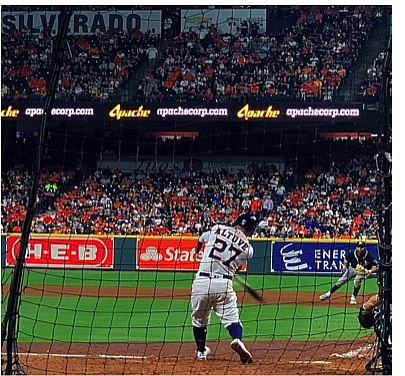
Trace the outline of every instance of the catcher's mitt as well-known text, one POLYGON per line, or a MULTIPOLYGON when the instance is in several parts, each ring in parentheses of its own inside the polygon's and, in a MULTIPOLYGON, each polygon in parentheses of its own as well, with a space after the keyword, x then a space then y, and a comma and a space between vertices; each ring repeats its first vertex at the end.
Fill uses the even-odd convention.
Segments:
POLYGON ((358 264, 355 269, 355 273, 358 275, 362 275, 364 276, 370 274, 370 271, 367 269, 362 265, 358 264))

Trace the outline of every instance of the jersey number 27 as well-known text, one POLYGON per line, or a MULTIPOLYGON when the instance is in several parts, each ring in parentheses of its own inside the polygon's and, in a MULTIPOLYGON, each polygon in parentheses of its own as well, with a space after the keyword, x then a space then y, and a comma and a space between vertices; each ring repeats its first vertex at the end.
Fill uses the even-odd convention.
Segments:
POLYGON ((229 266, 231 262, 237 258, 237 256, 241 254, 242 252, 241 250, 233 246, 233 244, 228 243, 225 241, 218 238, 216 238, 216 240, 209 254, 209 257, 221 261, 225 266, 229 266), (232 255, 228 258, 226 259, 222 258, 225 256, 224 253, 226 251, 232 255))

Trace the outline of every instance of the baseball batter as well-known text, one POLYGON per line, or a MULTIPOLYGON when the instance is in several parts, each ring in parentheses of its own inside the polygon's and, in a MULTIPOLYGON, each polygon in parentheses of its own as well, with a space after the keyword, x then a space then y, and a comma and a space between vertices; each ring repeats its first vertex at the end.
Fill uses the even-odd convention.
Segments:
POLYGON ((373 255, 366 250, 364 241, 358 241, 355 250, 350 252, 347 256, 342 268, 342 275, 329 291, 321 295, 319 299, 324 300, 330 298, 332 294, 348 281, 354 278, 354 284, 353 293, 351 297, 350 304, 357 304, 356 298, 361 287, 362 281, 369 275, 378 269, 378 264, 373 255))
POLYGON ((253 256, 253 249, 247 237, 253 233, 257 222, 255 217, 249 214, 241 214, 231 226, 219 224, 213 226, 211 230, 203 233, 199 238, 196 248, 197 254, 205 243, 205 247, 201 263, 192 286, 191 296, 193 332, 197 348, 197 359, 205 360, 210 351, 206 344, 207 327, 210 321, 211 308, 213 309, 232 338, 231 347, 239 356, 242 363, 247 364, 252 363, 252 356, 242 341, 243 326, 240 321, 236 294, 233 288, 232 278, 237 271, 244 266, 247 260, 253 256))

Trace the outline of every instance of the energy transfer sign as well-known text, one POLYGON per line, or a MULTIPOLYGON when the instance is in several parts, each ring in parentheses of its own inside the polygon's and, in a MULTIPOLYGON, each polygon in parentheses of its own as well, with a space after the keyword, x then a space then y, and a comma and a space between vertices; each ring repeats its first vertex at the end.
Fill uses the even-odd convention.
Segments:
MULTIPOLYGON (((298 241, 274 242, 271 258, 271 272, 276 272, 297 274, 308 273, 329 273, 341 274, 341 268, 347 254, 352 250, 354 250, 356 242, 334 242, 333 240, 329 242, 306 242, 298 241)), ((378 259, 377 245, 373 242, 366 245, 368 251, 378 259)))

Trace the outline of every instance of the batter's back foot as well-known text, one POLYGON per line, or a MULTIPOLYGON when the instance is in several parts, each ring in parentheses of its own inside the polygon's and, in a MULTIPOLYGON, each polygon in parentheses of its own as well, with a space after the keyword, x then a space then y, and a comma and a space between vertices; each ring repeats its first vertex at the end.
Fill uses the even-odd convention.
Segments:
POLYGON ((231 347, 240 357, 241 362, 245 364, 249 364, 253 361, 251 353, 249 352, 243 342, 239 339, 234 339, 231 343, 231 347))

